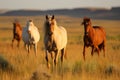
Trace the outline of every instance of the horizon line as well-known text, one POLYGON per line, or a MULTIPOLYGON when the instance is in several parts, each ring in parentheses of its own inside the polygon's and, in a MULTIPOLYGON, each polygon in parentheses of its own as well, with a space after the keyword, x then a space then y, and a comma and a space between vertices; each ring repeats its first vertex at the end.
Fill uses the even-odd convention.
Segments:
POLYGON ((19 9, 14 9, 4 8, 0 8, 0 10, 39 10, 43 11, 52 10, 59 10, 66 9, 70 10, 75 9, 104 9, 111 10, 113 8, 120 8, 118 7, 108 7, 110 8, 106 7, 78 7, 74 8, 62 8, 50 9, 39 9, 29 8, 25 8, 21 9, 23 8, 19 9))

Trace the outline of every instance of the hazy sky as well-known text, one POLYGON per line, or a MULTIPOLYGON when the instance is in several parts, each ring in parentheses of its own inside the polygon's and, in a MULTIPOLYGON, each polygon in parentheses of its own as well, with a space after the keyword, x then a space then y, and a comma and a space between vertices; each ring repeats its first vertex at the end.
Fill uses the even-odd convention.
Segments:
POLYGON ((107 8, 116 7, 120 7, 120 0, 0 0, 0 9, 34 9, 41 10, 54 9, 69 8, 69 9, 73 8, 90 7, 107 8))

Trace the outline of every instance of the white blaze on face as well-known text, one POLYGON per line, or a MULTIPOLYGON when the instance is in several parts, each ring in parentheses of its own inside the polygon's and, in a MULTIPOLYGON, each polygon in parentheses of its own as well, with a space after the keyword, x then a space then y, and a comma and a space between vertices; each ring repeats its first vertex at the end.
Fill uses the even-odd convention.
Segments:
POLYGON ((31 20, 29 20, 27 24, 28 28, 28 32, 30 35, 32 28, 33 27, 34 27, 33 21, 31 20))

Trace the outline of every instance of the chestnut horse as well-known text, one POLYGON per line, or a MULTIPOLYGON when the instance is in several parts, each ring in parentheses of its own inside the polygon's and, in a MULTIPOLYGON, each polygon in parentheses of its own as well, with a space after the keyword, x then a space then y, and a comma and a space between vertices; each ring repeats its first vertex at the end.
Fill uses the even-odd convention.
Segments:
POLYGON ((90 18, 85 17, 83 20, 82 25, 84 25, 84 41, 83 56, 85 61, 85 48, 90 46, 91 47, 92 47, 91 55, 93 56, 93 52, 96 52, 94 51, 98 52, 98 56, 99 56, 99 52, 103 49, 104 55, 105 57, 105 46, 106 38, 106 34, 103 28, 99 26, 92 26, 92 24, 90 18))
POLYGON ((46 56, 45 56, 47 63, 47 67, 50 68, 50 65, 48 55, 50 54, 52 58, 53 62, 53 67, 55 64, 55 68, 56 67, 58 60, 58 56, 60 51, 61 53, 61 64, 63 61, 63 57, 66 57, 66 52, 67 38, 67 32, 65 28, 61 26, 58 26, 55 18, 53 14, 53 16, 50 16, 46 15, 46 19, 44 28, 45 32, 44 30, 45 34, 44 35, 44 40, 45 50, 46 56))
POLYGON ((18 21, 15 21, 13 24, 13 33, 12 46, 13 47, 14 40, 17 40, 18 44, 17 42, 17 47, 19 47, 20 42, 22 38, 22 30, 21 26, 18 21))

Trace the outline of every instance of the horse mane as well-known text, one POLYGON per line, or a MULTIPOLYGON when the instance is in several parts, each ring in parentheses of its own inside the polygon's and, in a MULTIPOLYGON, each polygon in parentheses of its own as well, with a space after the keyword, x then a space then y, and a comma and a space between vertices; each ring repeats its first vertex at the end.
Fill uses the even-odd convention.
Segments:
POLYGON ((98 29, 103 30, 104 28, 100 26, 93 26, 94 29, 98 29))
POLYGON ((102 28, 99 26, 93 26, 93 28, 102 28))

